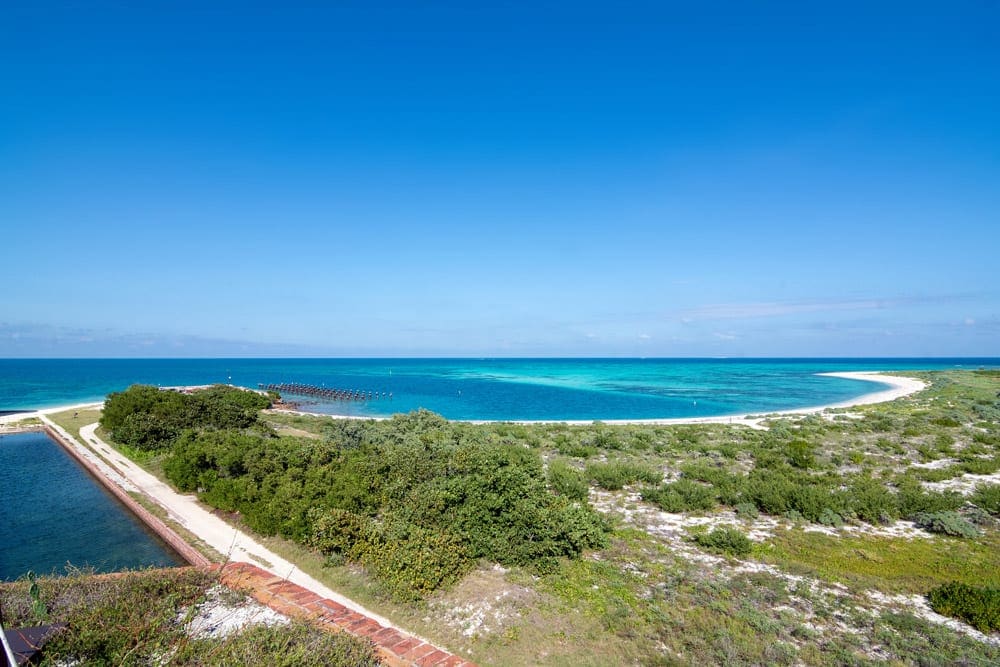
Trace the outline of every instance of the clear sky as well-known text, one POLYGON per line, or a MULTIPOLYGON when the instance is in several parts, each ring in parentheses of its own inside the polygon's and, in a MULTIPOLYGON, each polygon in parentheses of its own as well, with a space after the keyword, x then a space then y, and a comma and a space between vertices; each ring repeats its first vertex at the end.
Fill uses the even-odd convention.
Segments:
POLYGON ((1000 2, 538 2, 110 3, 7 0, 0 8, 0 228, 5 248, 0 266, 0 356, 207 356, 228 355, 470 356, 1000 356, 1000 2))

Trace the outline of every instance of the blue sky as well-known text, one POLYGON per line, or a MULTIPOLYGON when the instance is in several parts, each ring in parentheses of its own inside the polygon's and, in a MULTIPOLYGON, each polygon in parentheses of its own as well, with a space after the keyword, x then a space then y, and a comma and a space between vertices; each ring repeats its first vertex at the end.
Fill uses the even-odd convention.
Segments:
POLYGON ((239 355, 458 356, 1000 356, 1000 4, 988 1, 943 3, 295 3, 53 3, 5 2, 0 25, 0 221, 6 248, 0 268, 0 356, 200 356, 239 355))

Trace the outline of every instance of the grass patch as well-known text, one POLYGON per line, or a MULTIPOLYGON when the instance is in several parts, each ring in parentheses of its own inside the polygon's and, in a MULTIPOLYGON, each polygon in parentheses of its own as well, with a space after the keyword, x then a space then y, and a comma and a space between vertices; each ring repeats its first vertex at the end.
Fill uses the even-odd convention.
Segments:
POLYGON ((758 552, 764 560, 792 572, 802 573, 864 589, 873 589, 891 593, 925 593, 933 587, 954 581, 975 585, 1000 586, 1000 539, 994 530, 976 539, 937 537, 930 539, 832 536, 795 529, 777 532, 758 552))
POLYGON ((699 533, 694 535, 693 540, 698 545, 713 552, 735 556, 747 556, 753 551, 753 544, 747 536, 738 530, 730 527, 720 527, 708 533, 699 533))
POLYGON ((177 665, 244 664, 364 666, 380 664, 370 642, 342 633, 325 633, 306 622, 293 620, 289 625, 277 627, 255 626, 224 638, 208 639, 190 637, 184 629, 195 605, 206 600, 206 593, 216 582, 214 575, 194 568, 138 571, 114 576, 95 576, 80 572, 67 577, 38 579, 38 604, 34 600, 27 580, 0 585, 0 601, 7 627, 37 625, 44 615, 45 622, 65 623, 67 627, 50 638, 44 649, 44 664, 107 664, 120 665, 165 664, 177 665))
POLYGON ((960 618, 984 633, 988 633, 1000 630, 1000 588, 993 588, 973 586, 956 582, 953 582, 933 589, 927 597, 932 608, 939 614, 960 618))
POLYGON ((80 429, 84 426, 97 422, 100 418, 102 411, 99 409, 87 409, 83 410, 68 410, 47 415, 50 420, 68 432, 82 442, 83 438, 80 435, 80 429))

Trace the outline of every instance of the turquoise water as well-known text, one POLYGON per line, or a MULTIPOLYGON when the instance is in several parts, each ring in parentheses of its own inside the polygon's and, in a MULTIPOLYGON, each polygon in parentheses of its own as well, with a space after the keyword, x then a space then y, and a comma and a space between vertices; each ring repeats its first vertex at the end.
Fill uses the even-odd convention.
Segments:
POLYGON ((0 580, 13 580, 32 570, 40 574, 65 574, 67 564, 107 572, 151 566, 163 567, 184 564, 176 554, 89 475, 56 443, 43 433, 0 435, 0 580))
POLYGON ((628 419, 694 417, 748 413, 798 408, 847 400, 882 388, 872 383, 817 375, 830 371, 925 370, 955 368, 1000 367, 1000 358, 936 359, 385 359, 204 359, 0 360, 0 411, 36 408, 102 399, 106 394, 139 382, 163 386, 227 382, 250 387, 268 383, 294 382, 393 395, 389 398, 359 403, 315 403, 301 398, 304 409, 335 414, 383 416, 425 408, 453 419, 628 419))

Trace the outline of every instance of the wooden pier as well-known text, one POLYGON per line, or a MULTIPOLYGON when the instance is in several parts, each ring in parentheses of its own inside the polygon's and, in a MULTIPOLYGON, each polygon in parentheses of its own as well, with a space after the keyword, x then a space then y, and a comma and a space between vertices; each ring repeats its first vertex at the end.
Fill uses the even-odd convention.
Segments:
POLYGON ((331 388, 300 383, 273 383, 271 384, 258 384, 260 389, 266 391, 276 391, 282 394, 313 397, 326 400, 343 401, 355 401, 360 402, 384 399, 392 399, 392 393, 373 391, 331 388))

